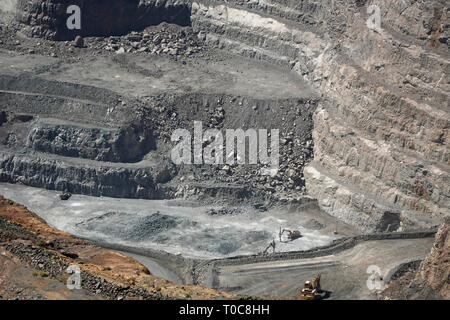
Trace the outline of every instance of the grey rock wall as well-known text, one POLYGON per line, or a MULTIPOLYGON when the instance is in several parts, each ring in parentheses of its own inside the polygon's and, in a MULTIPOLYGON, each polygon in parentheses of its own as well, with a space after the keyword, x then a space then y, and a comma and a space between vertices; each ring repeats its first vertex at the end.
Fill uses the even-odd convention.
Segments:
POLYGON ((162 22, 176 23, 185 26, 190 25, 190 7, 188 1, 182 0, 113 0, 52 0, 38 1, 18 0, 17 13, 18 20, 30 26, 28 29, 29 35, 44 37, 56 40, 73 40, 77 35, 86 36, 104 36, 125 34, 133 30, 138 30, 153 25, 157 25, 162 22), (68 30, 66 23, 68 18, 67 9, 71 5, 77 5, 81 10, 81 30, 68 30))
POLYGON ((69 157, 93 159, 98 161, 117 162, 135 162, 141 160, 144 155, 148 153, 151 149, 155 149, 155 142, 151 136, 151 132, 147 132, 141 128, 134 126, 125 127, 120 129, 115 129, 84 127, 79 125, 56 124, 41 122, 37 122, 31 129, 28 135, 26 144, 29 148, 46 153, 57 154, 69 157))
POLYGON ((305 170, 306 186, 310 195, 318 199, 323 210, 367 231, 401 230, 415 224, 428 226, 450 214, 450 190, 449 149, 448 145, 450 121, 449 93, 445 88, 449 80, 448 39, 449 31, 448 4, 444 1, 377 1, 381 11, 381 32, 367 28, 367 7, 376 2, 366 1, 230 1, 226 3, 219 1, 194 1, 192 8, 192 23, 194 28, 207 43, 239 54, 288 66, 300 74, 322 93, 322 100, 314 115, 314 160, 305 170))

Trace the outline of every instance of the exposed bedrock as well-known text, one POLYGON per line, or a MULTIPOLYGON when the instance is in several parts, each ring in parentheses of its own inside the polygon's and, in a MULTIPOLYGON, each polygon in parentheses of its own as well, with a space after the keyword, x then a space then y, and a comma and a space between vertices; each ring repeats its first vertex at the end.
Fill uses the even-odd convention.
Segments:
POLYGON ((151 138, 149 133, 144 131, 142 127, 134 126, 119 129, 101 128, 92 128, 74 124, 66 124, 38 121, 31 129, 27 138, 26 145, 34 150, 53 154, 57 154, 70 157, 77 157, 110 162, 134 162, 139 160, 152 149, 154 149, 155 143, 151 138))
POLYGON ((31 35, 44 37, 56 40, 72 40, 76 35, 87 36, 102 36, 126 34, 131 31, 143 29, 148 26, 157 25, 163 22, 174 23, 184 26, 190 25, 190 6, 188 1, 184 0, 91 0, 51 0, 39 1, 17 0, 17 13, 18 20, 30 26, 28 30, 31 35), (81 11, 81 29, 68 30, 66 23, 71 13, 67 14, 67 8, 72 5, 77 5, 81 11))
POLYGON ((48 118, 57 118, 80 123, 86 122, 86 118, 88 118, 89 123, 101 126, 107 126, 112 123, 119 124, 133 121, 132 115, 127 108, 120 103, 122 97, 112 91, 91 86, 59 81, 47 80, 36 77, 31 77, 27 75, 18 76, 5 74, 0 74, 0 100, 2 111, 17 114, 37 115, 48 118))
POLYGON ((432 249, 430 253, 422 262, 419 267, 414 280, 407 288, 411 288, 409 294, 413 295, 413 298, 419 299, 423 299, 424 297, 431 296, 442 298, 446 300, 450 299, 450 285, 448 280, 450 276, 450 219, 447 219, 438 229, 432 249))
MULTIPOLYGON (((310 159, 312 155, 311 133, 312 129, 312 115, 317 106, 318 98, 309 92, 305 93, 300 91, 297 97, 271 98, 266 98, 247 96, 238 96, 227 94, 209 94, 198 92, 166 97, 153 107, 163 111, 166 115, 165 125, 166 129, 160 131, 158 147, 162 150, 169 146, 168 153, 175 144, 164 145, 163 141, 170 141, 172 132, 178 128, 186 128, 193 137, 194 121, 201 121, 203 130, 211 128, 216 128, 223 134, 226 148, 226 132, 230 129, 252 129, 257 130, 262 128, 268 130, 279 129, 280 141, 279 171, 275 177, 268 177, 260 174, 260 170, 265 166, 260 163, 253 165, 225 165, 225 152, 222 158, 222 164, 214 165, 182 165, 178 166, 179 177, 170 183, 177 189, 175 197, 212 197, 217 201, 224 198, 249 199, 256 195, 267 200, 276 192, 292 192, 296 190, 299 194, 305 190, 303 174, 303 169, 310 159)), ((208 145, 209 141, 204 141, 204 147, 208 145)))
POLYGON ((83 158, 111 162, 136 162, 141 160, 145 154, 155 149, 155 142, 152 130, 152 122, 144 121, 121 105, 120 96, 108 90, 75 84, 52 81, 32 77, 0 75, 0 100, 3 110, 0 116, 0 131, 2 137, 1 142, 9 147, 21 147, 25 146, 36 151, 70 157, 83 158), (2 123, 6 124, 1 128, 2 123))
POLYGON ((159 186, 168 181, 175 174, 174 167, 166 161, 158 162, 154 161, 146 165, 142 162, 140 167, 122 165, 116 166, 85 161, 81 163, 76 160, 56 158, 46 155, 16 155, 3 149, 0 153, 0 182, 21 183, 26 185, 46 188, 52 190, 67 190, 74 193, 96 196, 104 196, 130 198, 161 199, 166 198, 165 189, 159 186))
POLYGON ((414 1, 264 1, 194 1, 192 8, 192 25, 201 38, 212 45, 248 56, 290 66, 316 87, 323 98, 314 116, 314 160, 305 170, 307 190, 313 196, 318 198, 322 209, 365 230, 395 230, 416 226, 430 226, 450 214, 450 161, 448 145, 450 118, 448 83, 449 79, 448 7, 445 1, 418 2, 414 1), (381 30, 372 30, 367 27, 367 6, 377 4, 381 10, 381 30))
POLYGON ((166 157, 152 153, 156 147, 153 122, 143 118, 134 110, 129 110, 120 102, 123 98, 108 90, 69 83, 33 78, 2 75, 0 79, 0 103, 3 109, 0 113, 0 181, 16 183, 56 190, 89 195, 134 198, 159 199, 166 197, 166 190, 160 186, 172 179, 176 174, 176 169, 166 157))
POLYGON ((318 100, 311 92, 301 92, 292 97, 267 99, 258 97, 202 92, 162 94, 151 98, 144 104, 130 98, 121 97, 105 89, 28 77, 0 76, 0 102, 5 111, 1 112, 0 140, 2 156, 0 176, 1 181, 16 183, 57 190, 68 190, 73 193, 102 196, 154 199, 161 198, 184 197, 234 199, 266 198, 277 190, 291 189, 304 190, 303 168, 312 154, 311 136, 312 126, 312 115, 317 106, 318 100), (230 166, 228 172, 222 169, 225 165, 197 166, 190 165, 175 167, 170 158, 172 132, 178 128, 185 128, 192 132, 195 120, 201 121, 205 130, 211 127, 222 129, 224 135, 227 128, 280 128, 280 174, 272 180, 257 173, 261 165, 248 166, 230 166), (291 117, 295 122, 286 123, 291 117))
MULTIPOLYGON (((415 1, 382 0, 378 1, 334 0, 315 1, 273 0, 236 0, 220 1, 198 0, 189 2, 165 1, 141 1, 137 8, 161 8, 181 6, 183 14, 189 12, 188 22, 206 44, 234 53, 288 67, 297 72, 322 95, 314 116, 314 159, 304 171, 307 190, 311 196, 317 198, 322 209, 366 231, 398 230, 435 225, 450 213, 450 163, 449 130, 450 124, 449 73, 450 69, 448 0, 415 1), (381 30, 369 29, 367 7, 372 4, 378 5, 381 11, 381 30)), ((64 24, 67 16, 59 7, 60 14, 36 7, 37 0, 25 3, 29 18, 21 21, 43 28, 42 35, 56 39, 74 36, 56 27, 64 24)), ((121 1, 107 1, 112 10, 120 5, 125 9, 116 9, 109 20, 119 21, 117 29, 100 29, 102 34, 124 33, 131 27, 115 16, 127 8, 121 1)), ((44 2, 41 8, 56 8, 66 2, 53 0, 44 2)), ((144 15, 141 20, 130 14, 136 21, 135 28, 153 22, 144 15)), ((183 24, 175 15, 163 15, 165 21, 183 24)), ((98 6, 104 1, 84 1, 98 6)), ((78 100, 73 100, 74 104, 90 108, 78 100)), ((3 99, 10 98, 6 92, 3 99)), ((70 120, 77 121, 74 115, 70 120)))

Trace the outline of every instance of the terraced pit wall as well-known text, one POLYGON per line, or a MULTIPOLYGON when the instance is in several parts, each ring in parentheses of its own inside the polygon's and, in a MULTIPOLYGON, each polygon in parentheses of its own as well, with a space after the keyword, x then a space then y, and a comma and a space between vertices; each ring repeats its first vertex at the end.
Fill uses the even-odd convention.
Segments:
POLYGON ((54 190, 67 190, 73 193, 100 196, 155 199, 164 197, 165 192, 157 185, 166 182, 175 174, 176 170, 169 162, 157 157, 144 162, 143 157, 155 148, 154 124, 150 121, 145 121, 121 103, 122 97, 108 90, 81 85, 34 78, 0 75, 0 99, 2 106, 0 132, 0 182, 17 183, 54 190))
POLYGON ((400 230, 412 224, 431 225, 450 214, 450 160, 448 147, 450 116, 448 83, 449 79, 448 3, 444 1, 271 1, 217 1, 194 1, 192 8, 192 25, 209 44, 240 54, 290 66, 312 84, 323 98, 314 116, 314 161, 305 169, 306 185, 310 195, 317 198, 322 209, 331 214, 366 231, 377 230, 383 231, 400 230), (381 8, 381 31, 367 28, 367 7, 375 3, 381 8))
MULTIPOLYGON (((192 175, 193 166, 175 167, 170 159, 170 141, 172 132, 179 127, 193 130, 193 119, 203 122, 205 128, 212 125, 218 128, 283 128, 283 132, 292 134, 281 146, 282 155, 280 172, 292 185, 304 188, 304 180, 301 171, 312 154, 312 146, 305 143, 311 140, 312 116, 319 100, 315 97, 307 96, 303 98, 267 99, 248 97, 238 97, 227 94, 211 93, 166 94, 154 98, 146 105, 135 99, 121 96, 107 89, 30 77, 0 75, 0 101, 2 108, 0 115, 0 182, 17 183, 54 190, 67 190, 74 193, 97 196, 154 199, 197 196, 224 197, 242 200, 267 196, 243 185, 224 183, 191 183, 184 185, 177 181, 170 183, 180 170, 185 169, 181 175, 192 175), (248 113, 254 107, 265 112, 248 113), (295 117, 296 124, 284 120, 295 117), (304 146, 293 150, 293 143, 304 146), (216 109, 220 100, 221 113, 216 109), (174 112, 178 116, 172 119, 174 112)), ((244 182, 267 183, 262 176, 254 174, 244 182)), ((280 179, 272 182, 273 189, 282 187, 291 188, 280 179)), ((214 179, 217 172, 213 170, 203 180, 214 179)), ((246 175, 245 167, 239 176, 246 175)))
MULTIPOLYGON (((449 43, 448 2, 437 0, 423 2, 386 0, 374 1, 329 0, 319 1, 270 0, 212 1, 203 0, 188 2, 138 2, 158 8, 176 3, 183 8, 181 12, 190 12, 189 23, 204 41, 212 46, 242 55, 291 67, 316 88, 322 97, 314 116, 314 160, 305 170, 306 186, 309 194, 319 200, 320 207, 327 212, 366 231, 400 231, 415 225, 427 227, 434 225, 450 214, 450 161, 448 144, 450 119, 449 94, 449 43), (381 30, 369 29, 367 7, 372 4, 379 5, 381 14, 381 30)), ((29 17, 21 21, 45 28, 36 34, 58 39, 74 37, 59 31, 52 19, 59 21, 60 15, 51 10, 41 11, 33 7, 29 17)), ((125 21, 122 28, 101 30, 103 34, 126 32, 131 26, 125 21)), ((108 6, 128 8, 120 1, 108 1, 108 6)), ((44 3, 51 5, 61 5, 66 2, 53 0, 44 3)), ((165 21, 179 23, 183 20, 173 19, 166 15, 165 21)), ((143 16, 144 25, 154 23, 143 16)), ((106 2, 90 1, 98 6, 106 2)), ((85 35, 95 35, 87 28, 85 35)), ((109 24, 99 19, 103 26, 109 24)))

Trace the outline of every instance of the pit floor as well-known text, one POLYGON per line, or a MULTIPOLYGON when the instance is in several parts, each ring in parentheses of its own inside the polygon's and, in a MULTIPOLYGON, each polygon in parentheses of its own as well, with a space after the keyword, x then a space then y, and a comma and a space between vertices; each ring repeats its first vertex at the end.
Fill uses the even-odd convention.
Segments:
MULTIPOLYGON (((265 212, 260 212, 250 206, 235 207, 240 212, 229 215, 209 215, 206 210, 213 208, 218 209, 222 207, 214 206, 202 206, 187 202, 191 206, 179 206, 180 201, 128 199, 74 195, 67 201, 60 200, 58 196, 59 192, 13 184, 0 183, 0 193, 7 198, 24 205, 42 218, 51 226, 83 238, 134 247, 161 250, 174 254, 181 254, 186 257, 201 259, 223 258, 231 256, 256 254, 264 250, 274 238, 277 252, 305 250, 328 244, 338 237, 330 231, 330 227, 335 227, 319 215, 315 216, 316 220, 323 224, 324 228, 320 230, 309 229, 303 226, 311 219, 311 212, 295 211, 291 212, 287 209, 271 209, 265 212), (291 242, 279 242, 279 228, 285 228, 301 231, 302 237, 291 242)), ((284 235, 282 240, 286 240, 284 235)))
MULTIPOLYGON (((23 205, 43 218, 52 226, 75 235, 112 244, 120 244, 137 248, 147 248, 166 251, 192 258, 203 259, 221 258, 238 255, 254 254, 260 252, 272 238, 278 239, 279 226, 300 229, 304 236, 290 243, 281 243, 277 240, 277 251, 287 251, 304 250, 324 245, 343 234, 337 236, 332 234, 336 222, 322 213, 290 210, 270 210, 266 212, 256 212, 244 207, 244 213, 220 216, 211 216, 206 213, 208 207, 194 206, 190 201, 185 208, 174 204, 178 201, 123 199, 74 195, 67 201, 58 200, 58 192, 12 184, 0 183, 0 194, 23 205), (126 232, 141 230, 129 226, 138 225, 141 221, 155 223, 159 226, 156 230, 158 237, 147 233, 148 239, 132 241, 126 232), (312 215, 327 226, 320 230, 311 230, 301 226, 311 220, 312 215), (144 220, 156 212, 169 219, 144 220), (86 221, 95 221, 93 230, 86 229, 86 221), (107 212, 120 212, 127 215, 123 223, 124 216, 116 216, 107 212), (180 219, 178 224, 171 225, 170 218, 180 219), (225 253, 219 251, 223 248, 237 248, 225 253)), ((363 242, 352 248, 333 255, 307 259, 282 260, 215 267, 216 282, 201 284, 235 293, 257 296, 297 298, 305 280, 311 279, 318 273, 322 274, 321 282, 322 288, 330 293, 329 299, 377 299, 376 291, 370 290, 367 283, 370 275, 368 271, 369 266, 377 266, 380 270, 383 279, 398 265, 408 261, 422 259, 429 253, 433 243, 433 238, 421 239, 379 240, 363 242)), ((123 252, 148 267, 154 275, 176 282, 184 281, 174 271, 165 267, 165 263, 154 258, 139 254, 123 252)), ((347 235, 356 234, 351 229, 341 226, 341 230, 347 235)), ((153 230, 151 224, 146 226, 153 230)))

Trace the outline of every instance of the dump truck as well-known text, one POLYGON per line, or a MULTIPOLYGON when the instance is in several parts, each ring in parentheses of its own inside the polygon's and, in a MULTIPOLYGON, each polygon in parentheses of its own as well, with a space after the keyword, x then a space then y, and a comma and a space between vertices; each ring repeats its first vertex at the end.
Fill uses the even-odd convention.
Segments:
POLYGON ((300 298, 307 300, 313 300, 322 299, 325 295, 325 293, 321 290, 320 281, 321 276, 322 275, 318 274, 311 280, 313 281, 306 281, 300 293, 300 298))

